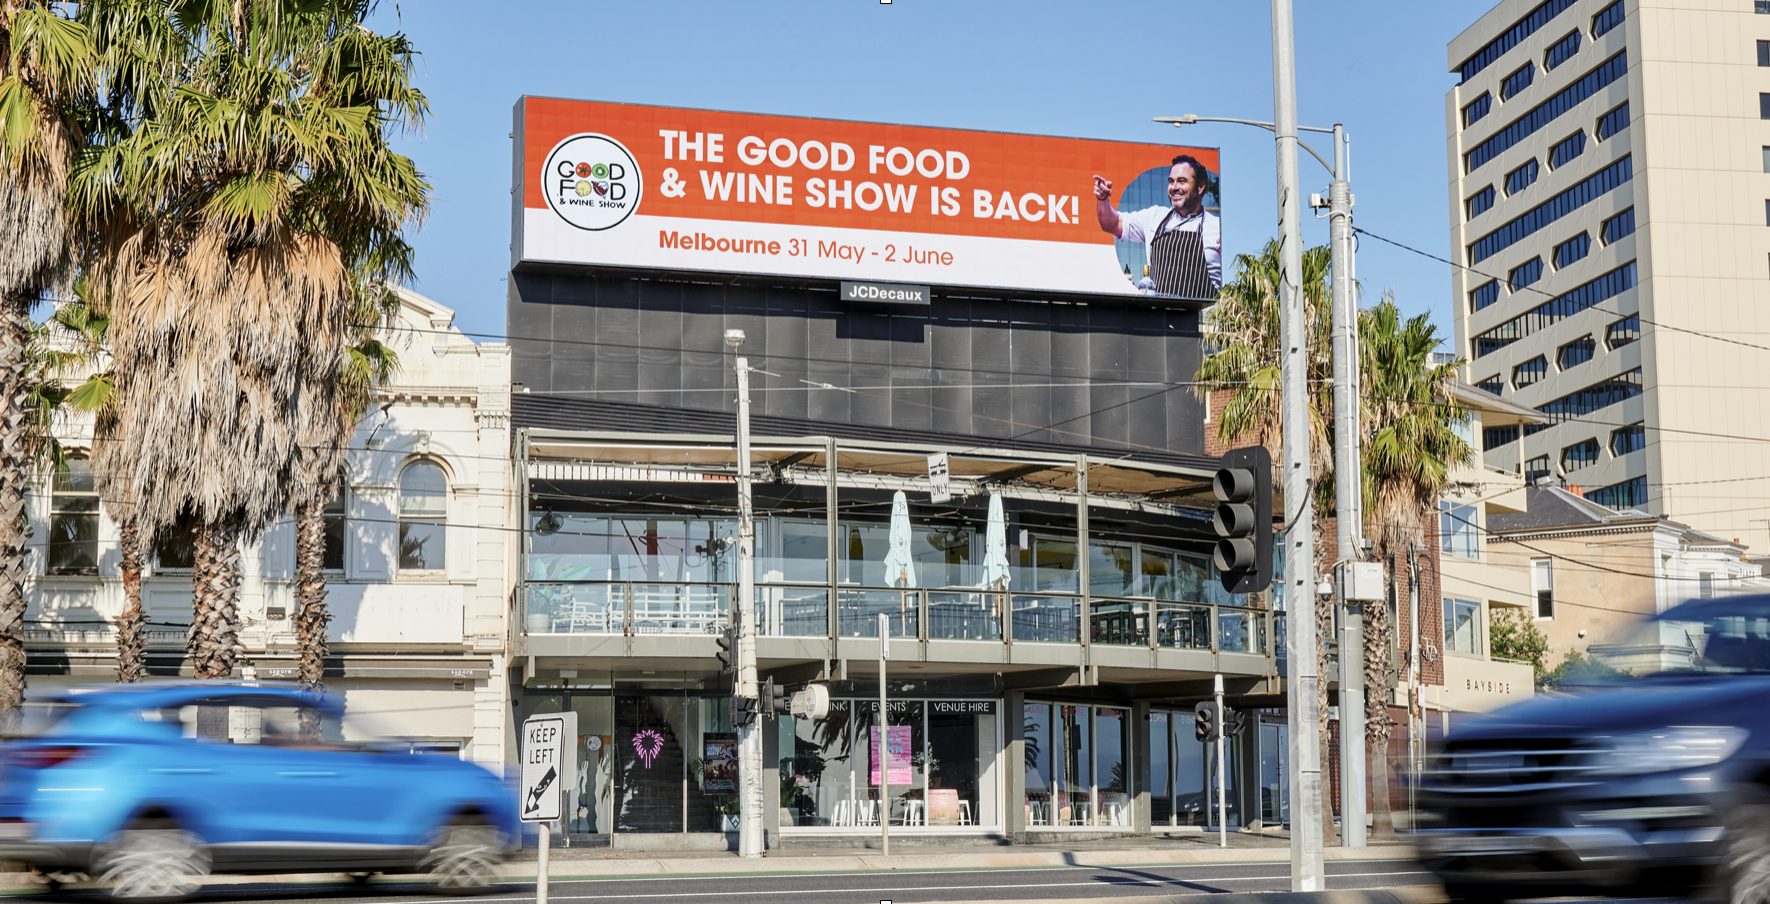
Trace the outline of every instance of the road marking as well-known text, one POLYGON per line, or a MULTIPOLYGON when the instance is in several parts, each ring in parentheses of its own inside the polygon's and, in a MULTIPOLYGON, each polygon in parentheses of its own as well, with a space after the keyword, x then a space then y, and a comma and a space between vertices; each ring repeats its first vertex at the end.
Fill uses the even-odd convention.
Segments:
MULTIPOLYGON (((857 876, 890 875, 894 876, 988 874, 1012 872, 1111 871, 1144 870, 1191 870, 1208 868, 1269 867, 1280 863, 1269 861, 1167 864, 1135 864, 1063 867, 1029 866, 1013 866, 984 869, 951 869, 917 870, 871 869, 809 873, 799 872, 771 872, 722 875, 692 874, 658 876, 554 877, 550 880, 553 884, 584 883, 690 881, 726 881, 737 879, 805 878, 814 875, 837 876, 857 876)), ((1413 865, 1416 861, 1409 859, 1395 859, 1343 861, 1329 862, 1329 868, 1338 863, 1349 865, 1392 863, 1413 865)), ((1349 874, 1329 872, 1329 877, 1349 874)), ((517 880, 531 885, 534 880, 517 880)))

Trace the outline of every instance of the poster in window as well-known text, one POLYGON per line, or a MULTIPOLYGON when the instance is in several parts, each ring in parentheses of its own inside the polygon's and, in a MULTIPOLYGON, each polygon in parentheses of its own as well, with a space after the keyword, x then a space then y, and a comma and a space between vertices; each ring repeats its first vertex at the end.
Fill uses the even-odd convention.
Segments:
POLYGON ((738 771, 738 741, 735 733, 709 733, 704 736, 703 791, 711 793, 732 793, 736 791, 738 771))
MULTIPOLYGON (((912 746, 910 726, 888 726, 887 751, 889 762, 889 784, 902 786, 909 785, 912 781, 910 750, 912 746)), ((874 726, 871 730, 871 761, 870 784, 880 785, 882 759, 879 750, 880 727, 874 726)))

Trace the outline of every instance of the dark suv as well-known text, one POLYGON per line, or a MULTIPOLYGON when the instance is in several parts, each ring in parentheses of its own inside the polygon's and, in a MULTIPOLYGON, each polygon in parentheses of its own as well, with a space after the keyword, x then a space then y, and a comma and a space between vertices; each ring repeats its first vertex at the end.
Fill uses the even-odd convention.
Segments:
POLYGON ((1644 622, 1621 643, 1594 645, 1593 655, 1622 674, 1567 693, 1548 694, 1459 724, 1433 752, 1420 786, 1417 848, 1422 861, 1440 877, 1453 901, 1489 901, 1560 894, 1652 894, 1703 889, 1734 902, 1770 901, 1770 595, 1691 601, 1644 622))

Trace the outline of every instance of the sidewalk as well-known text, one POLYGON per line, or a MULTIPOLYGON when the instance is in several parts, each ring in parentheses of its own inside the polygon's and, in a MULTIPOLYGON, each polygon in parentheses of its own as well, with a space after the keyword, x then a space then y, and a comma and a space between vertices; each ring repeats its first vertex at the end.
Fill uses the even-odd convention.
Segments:
MULTIPOLYGON (((867 846, 839 847, 788 846, 771 850, 763 857, 749 860, 728 852, 694 851, 647 851, 606 848, 552 848, 549 852, 549 875, 557 879, 629 876, 694 875, 1032 868, 1075 866, 1142 866, 1171 864, 1289 862, 1289 838, 1285 835, 1230 832, 1227 848, 1219 848, 1217 834, 1188 833, 1175 835, 1103 838, 1098 841, 1009 845, 996 842, 942 839, 940 846, 894 844, 891 856, 882 855, 874 838, 867 846)), ((1375 843, 1361 850, 1328 846, 1323 853, 1328 861, 1387 860, 1413 857, 1412 847, 1403 843, 1375 843)), ((502 865, 501 874, 514 879, 533 879, 536 874, 536 850, 531 847, 520 852, 517 859, 502 865)))

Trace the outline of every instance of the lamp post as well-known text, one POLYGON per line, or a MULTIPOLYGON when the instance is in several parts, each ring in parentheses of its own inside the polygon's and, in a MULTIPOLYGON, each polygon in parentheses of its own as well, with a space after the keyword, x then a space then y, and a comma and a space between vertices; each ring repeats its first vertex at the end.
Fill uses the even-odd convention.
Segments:
MULTIPOLYGON (((754 521, 751 467, 749 374, 751 370, 745 357, 735 357, 737 389, 737 481, 739 505, 738 572, 738 593, 732 607, 737 618, 737 673, 733 696, 755 701, 759 695, 755 641, 756 621, 754 609, 754 521)), ((765 716, 753 705, 749 707, 750 719, 736 728, 739 735, 740 796, 739 856, 755 858, 763 855, 762 724, 765 716)), ((724 343, 735 352, 746 339, 743 329, 725 330, 724 343)))

